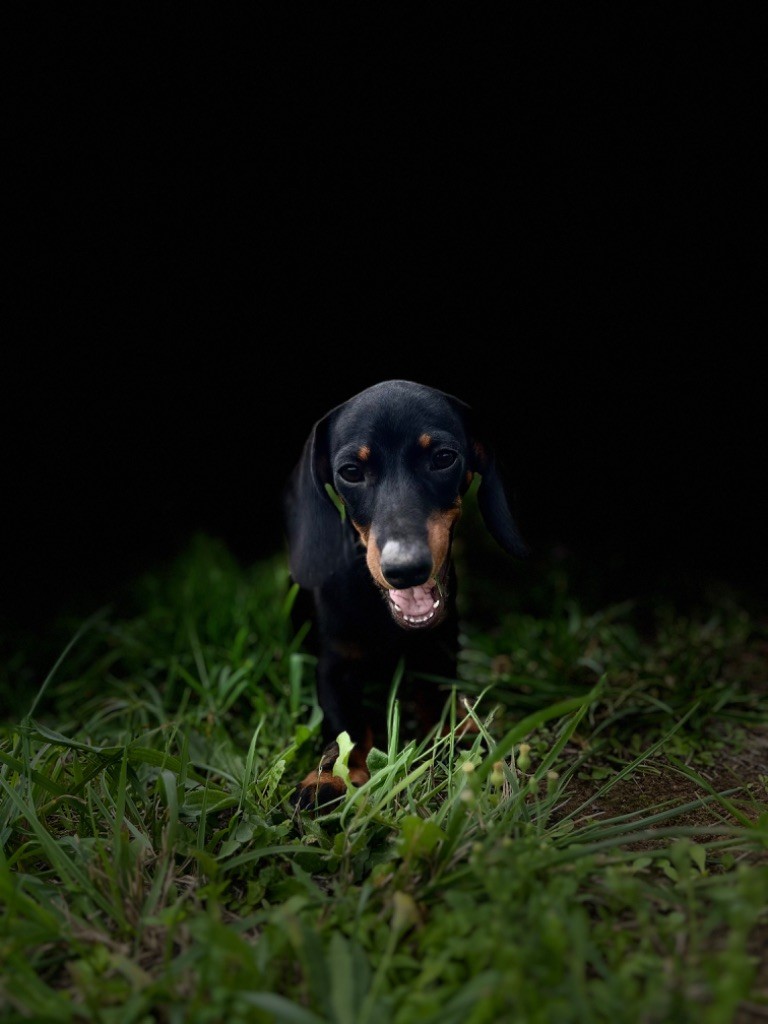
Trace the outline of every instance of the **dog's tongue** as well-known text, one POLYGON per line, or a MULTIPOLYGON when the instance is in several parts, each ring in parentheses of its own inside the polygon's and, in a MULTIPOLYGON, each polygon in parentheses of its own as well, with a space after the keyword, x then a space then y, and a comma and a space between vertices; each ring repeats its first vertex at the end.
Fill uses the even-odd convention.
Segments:
POLYGON ((432 610, 434 603, 432 592, 434 581, 430 580, 427 584, 410 588, 388 591, 390 598, 403 615, 415 617, 426 615, 432 610))

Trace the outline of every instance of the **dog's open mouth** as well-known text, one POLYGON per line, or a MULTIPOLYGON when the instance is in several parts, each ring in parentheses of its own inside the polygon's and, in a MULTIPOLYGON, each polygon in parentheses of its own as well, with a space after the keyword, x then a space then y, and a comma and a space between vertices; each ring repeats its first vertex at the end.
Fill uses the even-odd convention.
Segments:
POLYGON ((391 589, 386 591, 391 611, 396 622, 406 628, 423 628, 437 624, 442 618, 446 609, 445 588, 441 572, 438 579, 430 578, 425 584, 405 589, 391 589))

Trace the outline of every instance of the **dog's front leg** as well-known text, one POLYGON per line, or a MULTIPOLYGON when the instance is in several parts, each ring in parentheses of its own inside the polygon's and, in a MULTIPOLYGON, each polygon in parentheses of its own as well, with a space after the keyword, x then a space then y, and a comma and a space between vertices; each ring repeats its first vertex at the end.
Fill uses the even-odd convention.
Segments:
POLYGON ((355 744, 349 756, 349 779, 355 785, 361 785, 371 777, 365 761, 372 745, 372 732, 363 706, 363 681, 360 656, 357 651, 332 645, 318 660, 317 685, 318 700, 323 713, 323 735, 326 745, 317 768, 308 774, 298 785, 293 799, 301 809, 307 810, 339 800, 345 793, 346 785, 343 779, 332 773, 339 754, 337 737, 345 731, 355 744))

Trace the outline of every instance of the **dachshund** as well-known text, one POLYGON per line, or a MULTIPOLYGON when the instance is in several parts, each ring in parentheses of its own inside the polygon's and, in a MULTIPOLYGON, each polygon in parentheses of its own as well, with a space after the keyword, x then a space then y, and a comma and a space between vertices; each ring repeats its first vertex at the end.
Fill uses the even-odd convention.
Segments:
POLYGON ((303 811, 334 802, 344 795, 346 783, 332 771, 339 752, 336 740, 346 730, 354 744, 348 763, 350 783, 361 786, 370 776, 365 759, 383 727, 386 696, 399 665, 403 667, 403 684, 412 703, 416 731, 425 736, 439 722, 447 701, 439 681, 455 681, 458 646, 457 583, 452 551, 454 531, 462 511, 462 501, 476 473, 480 478, 476 499, 484 524, 499 546, 510 555, 522 558, 528 553, 514 520, 495 454, 468 404, 441 390, 406 380, 388 380, 369 387, 326 413, 313 427, 283 494, 283 508, 290 577, 311 602, 317 638, 317 699, 323 714, 322 729, 325 748, 318 766, 297 785, 292 801, 303 811))

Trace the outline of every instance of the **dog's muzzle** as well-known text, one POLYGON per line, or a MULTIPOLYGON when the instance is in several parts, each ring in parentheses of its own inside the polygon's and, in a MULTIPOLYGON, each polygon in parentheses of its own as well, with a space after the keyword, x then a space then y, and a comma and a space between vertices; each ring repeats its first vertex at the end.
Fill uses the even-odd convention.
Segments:
POLYGON ((402 627, 408 629, 420 629, 436 625, 443 618, 446 608, 446 595, 445 588, 446 568, 445 564, 434 576, 431 550, 427 545, 416 543, 410 544, 389 539, 382 548, 380 565, 383 578, 391 589, 385 591, 392 617, 402 627))

